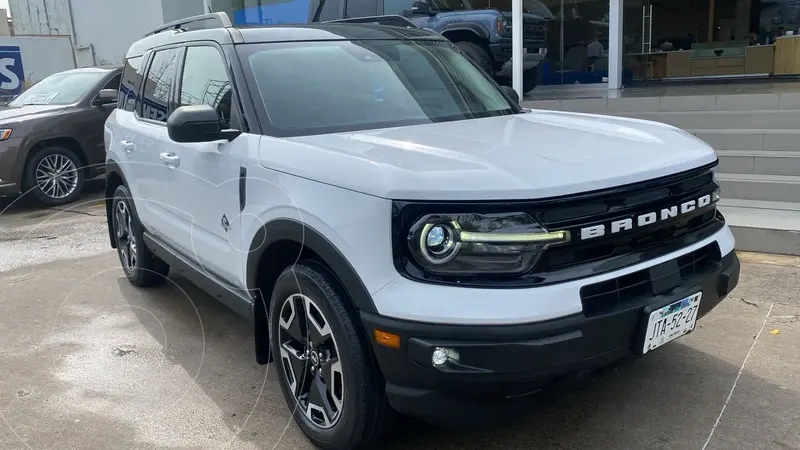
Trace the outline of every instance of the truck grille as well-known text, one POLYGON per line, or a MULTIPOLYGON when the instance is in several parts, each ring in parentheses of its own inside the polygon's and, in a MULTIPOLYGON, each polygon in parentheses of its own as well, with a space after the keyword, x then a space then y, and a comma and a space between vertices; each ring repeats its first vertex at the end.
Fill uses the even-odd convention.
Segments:
POLYGON ((639 228, 612 233, 608 230, 612 222, 653 212, 658 213, 665 209, 712 193, 720 188, 714 179, 711 167, 602 192, 592 193, 562 201, 550 200, 551 205, 543 205, 529 211, 547 230, 569 230, 572 237, 571 243, 547 249, 534 267, 535 276, 551 278, 548 274, 562 273, 557 278, 570 274, 574 276, 578 267, 591 268, 591 274, 606 272, 639 262, 644 258, 651 259, 661 256, 709 236, 722 227, 723 218, 716 210, 715 202, 678 216, 639 228), (603 236, 585 239, 581 239, 581 230, 598 224, 605 225, 606 232, 603 236))

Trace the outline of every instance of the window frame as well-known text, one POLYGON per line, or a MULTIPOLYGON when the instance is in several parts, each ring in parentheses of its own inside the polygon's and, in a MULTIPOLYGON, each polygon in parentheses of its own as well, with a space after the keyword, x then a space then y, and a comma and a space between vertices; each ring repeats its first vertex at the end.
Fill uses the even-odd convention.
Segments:
POLYGON ((215 49, 220 56, 230 83, 232 91, 231 96, 231 107, 230 128, 244 132, 248 132, 246 124, 247 122, 244 118, 243 109, 241 105, 235 78, 231 65, 223 48, 217 43, 213 41, 193 41, 182 44, 182 51, 173 86, 174 91, 171 100, 174 104, 175 108, 170 111, 170 115, 176 109, 181 106, 180 99, 186 58, 189 48, 194 47, 210 47, 215 49))
POLYGON ((141 84, 139 90, 141 94, 137 97, 141 99, 139 103, 135 108, 135 116, 138 120, 149 124, 158 125, 166 127, 169 117, 175 108, 174 96, 177 72, 177 68, 181 67, 180 63, 183 59, 184 48, 182 44, 172 44, 150 49, 147 53, 147 61, 141 84), (168 96, 168 101, 166 119, 164 122, 147 118, 143 116, 144 97, 144 91, 152 64, 157 53, 175 49, 178 53, 176 57, 178 65, 174 73, 170 82, 170 90, 168 96))

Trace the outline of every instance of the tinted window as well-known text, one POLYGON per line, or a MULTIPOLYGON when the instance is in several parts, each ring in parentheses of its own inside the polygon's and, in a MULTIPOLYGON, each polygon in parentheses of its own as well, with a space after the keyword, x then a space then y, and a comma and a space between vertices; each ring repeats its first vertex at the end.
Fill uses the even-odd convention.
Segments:
POLYGON ((346 17, 358 17, 377 16, 377 0, 347 0, 346 7, 346 17))
POLYGON ((178 54, 178 49, 168 49, 156 52, 149 67, 147 76, 145 80, 142 103, 143 103, 141 114, 143 118, 164 122, 166 122, 169 111, 171 85, 175 74, 178 54))
POLYGON ((181 85, 180 102, 181 106, 206 104, 215 108, 222 122, 222 126, 227 129, 230 125, 232 89, 223 58, 216 48, 208 46, 187 47, 181 85))
POLYGON ((384 14, 388 15, 393 14, 401 15, 404 10, 411 10, 412 0, 383 0, 384 8, 384 14))
POLYGON ((492 81, 446 41, 378 40, 330 41, 260 44, 250 44, 238 47, 248 63, 269 118, 272 134, 286 136, 372 129, 384 127, 468 119, 518 113, 519 107, 510 103, 492 81))
POLYGON ((121 80, 121 74, 119 74, 115 76, 105 84, 102 88, 103 89, 109 89, 118 90, 120 86, 121 80))
POLYGON ((138 98, 138 94, 142 78, 141 65, 142 61, 142 57, 135 57, 126 60, 123 71, 122 80, 119 90, 118 108, 128 111, 134 111, 138 98))
POLYGON ((311 2, 310 15, 310 21, 323 21, 341 19, 340 14, 340 0, 314 0, 311 2))
POLYGON ((108 71, 98 71, 62 72, 48 76, 23 93, 13 101, 8 106, 39 105, 49 104, 54 105, 66 105, 75 103, 92 90, 97 88, 98 83, 108 75, 108 71))

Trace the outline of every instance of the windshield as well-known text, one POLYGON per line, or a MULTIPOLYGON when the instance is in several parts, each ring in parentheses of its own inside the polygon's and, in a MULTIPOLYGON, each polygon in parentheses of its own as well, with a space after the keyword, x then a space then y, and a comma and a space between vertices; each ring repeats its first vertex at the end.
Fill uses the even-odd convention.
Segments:
POLYGON ((495 83, 479 70, 447 41, 419 40, 365 40, 361 41, 329 41, 251 44, 239 47, 243 60, 248 61, 251 74, 266 109, 272 134, 279 136, 291 136, 371 129, 505 115, 518 113, 521 109, 506 98, 495 83))
POLYGON ((78 72, 54 74, 45 78, 21 94, 8 105, 10 106, 37 105, 68 105, 76 102, 94 87, 106 76, 107 72, 78 72))

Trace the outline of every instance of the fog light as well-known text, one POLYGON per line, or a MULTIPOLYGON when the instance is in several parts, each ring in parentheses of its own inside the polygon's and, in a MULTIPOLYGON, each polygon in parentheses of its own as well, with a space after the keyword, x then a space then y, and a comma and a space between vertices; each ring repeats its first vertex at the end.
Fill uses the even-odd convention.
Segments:
POLYGON ((720 200, 721 197, 719 189, 713 191, 711 196, 712 198, 712 202, 716 202, 720 200))
POLYGON ((432 364, 435 366, 439 366, 443 365, 448 361, 452 361, 457 362, 459 358, 458 352, 454 349, 446 348, 436 347, 432 354, 432 364))

